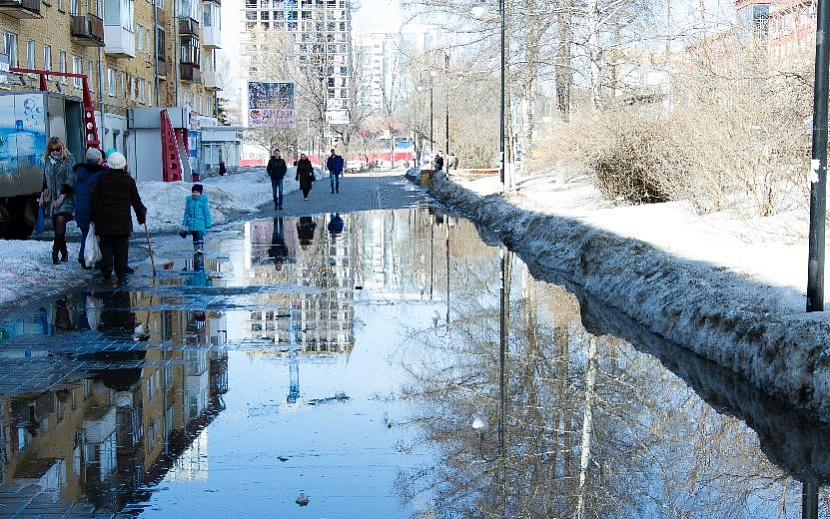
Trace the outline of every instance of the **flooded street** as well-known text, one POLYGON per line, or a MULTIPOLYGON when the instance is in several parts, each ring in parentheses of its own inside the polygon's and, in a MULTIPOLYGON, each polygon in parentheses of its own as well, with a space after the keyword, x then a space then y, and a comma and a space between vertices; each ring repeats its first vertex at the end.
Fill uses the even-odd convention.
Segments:
POLYGON ((539 280, 507 249, 484 242, 473 224, 426 206, 403 209, 254 220, 209 236, 205 256, 190 256, 187 242, 168 236, 155 244, 157 275, 141 264, 129 285, 74 291, 0 318, 0 423, 0 517, 313 517, 318 518, 799 517, 806 502, 822 517, 830 516, 825 485, 830 474, 830 429, 749 387, 732 374, 671 345, 579 294, 579 289, 539 280))

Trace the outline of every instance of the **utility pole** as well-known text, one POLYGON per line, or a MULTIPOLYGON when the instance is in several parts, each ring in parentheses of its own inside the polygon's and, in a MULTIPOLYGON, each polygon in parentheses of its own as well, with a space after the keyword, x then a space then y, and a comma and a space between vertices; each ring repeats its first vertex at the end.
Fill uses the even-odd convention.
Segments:
POLYGON ((806 311, 824 311, 825 227, 826 203, 827 150, 828 128, 827 124, 828 114, 828 79, 830 64, 830 6, 827 0, 818 0, 815 70, 811 173, 808 274, 806 311))
MULTIPOLYGON (((446 95, 445 128, 446 141, 445 152, 447 158, 450 154, 450 141, 449 118, 449 75, 448 77, 450 60, 449 51, 445 55, 445 66, 444 73, 446 85, 446 95)), ((449 164, 448 164, 444 171, 449 171, 449 164)))

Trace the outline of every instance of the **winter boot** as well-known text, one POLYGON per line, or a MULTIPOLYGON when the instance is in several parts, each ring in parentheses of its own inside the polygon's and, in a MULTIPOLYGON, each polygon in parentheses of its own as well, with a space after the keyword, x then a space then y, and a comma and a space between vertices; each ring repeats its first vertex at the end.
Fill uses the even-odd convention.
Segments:
POLYGON ((59 250, 60 254, 60 262, 68 262, 68 255, 67 244, 65 236, 59 236, 61 237, 56 237, 56 241, 58 241, 60 248, 59 250))

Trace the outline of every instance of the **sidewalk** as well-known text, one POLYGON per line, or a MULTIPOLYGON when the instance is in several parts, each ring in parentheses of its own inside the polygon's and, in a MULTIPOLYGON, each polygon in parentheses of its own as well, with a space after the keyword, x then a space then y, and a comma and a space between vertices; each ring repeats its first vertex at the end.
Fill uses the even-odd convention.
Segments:
POLYGON ((538 184, 527 183, 504 197, 500 196, 498 179, 454 176, 449 180, 441 174, 433 182, 430 189, 441 201, 451 204, 494 231, 536 270, 553 277, 562 276, 583 287, 587 293, 638 321, 652 331, 744 376, 748 381, 774 395, 830 418, 830 328, 826 313, 807 314, 804 310, 806 277, 806 221, 796 214, 745 221, 728 214, 697 216, 688 204, 676 203, 645 206, 618 206, 604 199, 586 180, 566 182, 548 178, 538 184))

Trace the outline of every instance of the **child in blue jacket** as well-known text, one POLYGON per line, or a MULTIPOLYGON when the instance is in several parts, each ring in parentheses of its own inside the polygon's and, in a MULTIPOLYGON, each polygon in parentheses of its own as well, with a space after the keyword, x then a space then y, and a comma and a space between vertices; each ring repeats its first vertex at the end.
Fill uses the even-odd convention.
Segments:
POLYGON ((197 183, 193 185, 192 191, 192 195, 186 198, 186 202, 180 235, 184 238, 187 234, 191 234, 193 238, 194 252, 201 255, 203 251, 205 233, 212 224, 209 206, 209 201, 207 195, 203 194, 203 186, 197 183))

